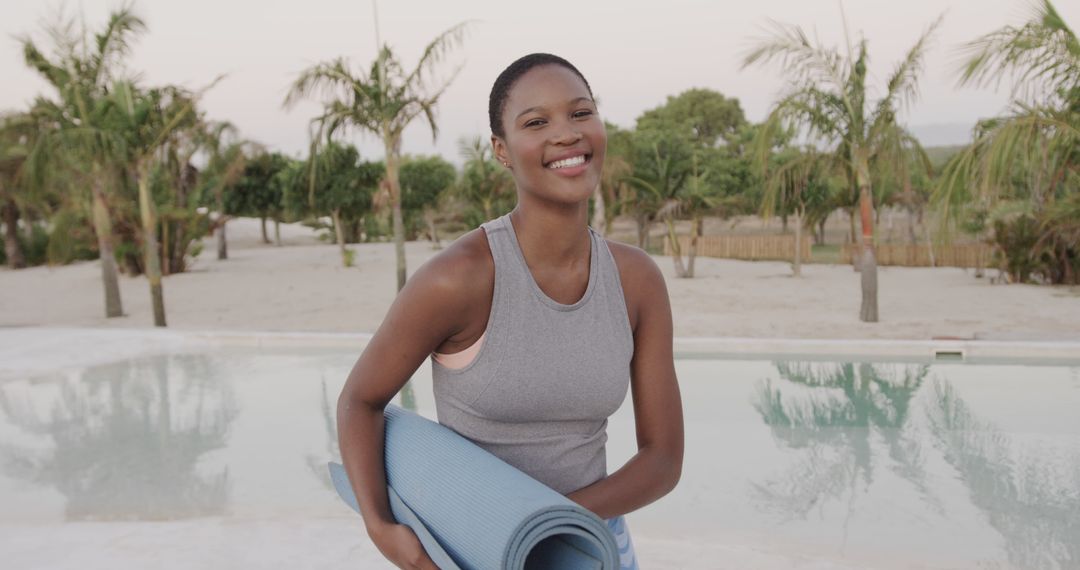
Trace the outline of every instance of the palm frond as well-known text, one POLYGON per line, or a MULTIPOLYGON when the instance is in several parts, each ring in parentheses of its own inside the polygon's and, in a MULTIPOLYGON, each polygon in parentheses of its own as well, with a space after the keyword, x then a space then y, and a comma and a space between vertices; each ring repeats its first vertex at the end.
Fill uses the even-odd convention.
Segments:
MULTIPOLYGON (((449 28, 438 35, 426 46, 415 68, 405 79, 405 84, 424 87, 427 81, 427 77, 431 75, 442 61, 447 57, 452 50, 463 43, 467 33, 474 21, 468 20, 459 23, 449 28)), ((450 82, 444 80, 444 85, 450 82)))
POLYGON ((314 96, 324 99, 335 99, 349 96, 350 94, 361 95, 366 93, 363 85, 366 80, 353 74, 346 59, 338 58, 330 61, 321 62, 303 70, 292 84, 284 101, 284 106, 288 108, 293 106, 301 99, 314 96))
POLYGON ((134 37, 146 30, 146 23, 135 14, 131 4, 127 4, 111 14, 104 30, 100 33, 95 35, 95 51, 89 56, 90 73, 94 85, 101 84, 108 80, 113 65, 125 56, 129 54, 134 37))
POLYGON ((768 26, 772 30, 743 56, 742 69, 757 64, 779 63, 784 73, 793 78, 793 82, 799 84, 826 84, 841 92, 847 83, 847 76, 843 57, 834 50, 812 43, 801 27, 783 24, 774 20, 768 20, 768 26))
POLYGON ((788 92, 774 104, 766 123, 777 121, 777 128, 781 127, 800 131, 804 135, 812 139, 831 144, 843 139, 852 126, 850 124, 851 118, 843 98, 834 93, 824 91, 811 85, 788 92))
POLYGON ((1028 95, 1051 95, 1080 87, 1080 45, 1075 34, 1048 0, 1042 0, 1033 4, 1029 20, 1021 26, 1006 26, 966 44, 959 51, 962 61, 958 68, 960 85, 998 85, 1007 77, 1015 79, 1014 96, 1028 95))
POLYGON ((24 61, 31 68, 35 70, 49 83, 57 89, 65 89, 71 82, 71 77, 68 71, 65 67, 56 64, 43 54, 32 40, 28 37, 24 37, 19 40, 22 44, 24 61))
POLYGON ((944 15, 937 18, 922 34, 894 70, 887 83, 886 93, 878 103, 875 116, 879 116, 898 107, 902 109, 907 107, 917 99, 919 91, 918 79, 921 74, 926 53, 930 46, 931 40, 943 21, 944 15))

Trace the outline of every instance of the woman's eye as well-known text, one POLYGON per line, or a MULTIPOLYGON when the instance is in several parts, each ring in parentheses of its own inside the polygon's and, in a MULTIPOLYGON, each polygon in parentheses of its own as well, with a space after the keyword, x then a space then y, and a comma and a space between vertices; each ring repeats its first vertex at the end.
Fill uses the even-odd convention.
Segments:
POLYGON ((594 113, 590 110, 578 110, 580 111, 576 111, 573 115, 574 118, 580 118, 589 116, 593 114, 594 113))
POLYGON ((545 122, 541 119, 534 119, 527 122, 523 125, 527 128, 538 126, 543 124, 545 122))

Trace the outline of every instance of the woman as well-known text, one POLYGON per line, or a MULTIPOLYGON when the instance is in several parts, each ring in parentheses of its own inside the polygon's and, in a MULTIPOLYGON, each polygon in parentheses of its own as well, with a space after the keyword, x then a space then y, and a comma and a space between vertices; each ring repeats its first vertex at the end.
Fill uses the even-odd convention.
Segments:
MULTIPOLYGON (((389 560, 403 568, 435 568, 411 530, 394 522, 388 504, 383 458, 383 409, 425 359, 431 355, 439 421, 606 520, 623 547, 629 540, 622 516, 671 492, 680 477, 683 448, 682 410, 673 362, 670 304, 662 275, 649 256, 637 248, 605 240, 587 226, 588 200, 600 181, 607 137, 587 81, 571 63, 550 54, 532 54, 513 62, 496 80, 488 103, 494 155, 514 175, 518 204, 511 213, 464 235, 412 275, 351 372, 338 402, 338 423, 342 456, 371 539, 389 560), (639 452, 621 468, 608 476, 604 447, 607 419, 623 401, 629 384, 632 394, 639 452)), ((624 568, 636 568, 632 549, 622 557, 624 568)))

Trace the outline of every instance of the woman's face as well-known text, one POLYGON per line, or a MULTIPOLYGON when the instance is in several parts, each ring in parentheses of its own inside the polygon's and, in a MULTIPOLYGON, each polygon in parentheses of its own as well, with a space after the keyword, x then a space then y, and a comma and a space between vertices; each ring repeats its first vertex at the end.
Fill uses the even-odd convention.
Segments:
POLYGON ((502 120, 505 137, 491 136, 497 160, 509 165, 519 189, 538 198, 565 204, 579 203, 591 196, 600 181, 606 146, 606 132, 593 100, 584 82, 573 72, 559 65, 542 65, 528 71, 513 84, 503 111, 502 120))

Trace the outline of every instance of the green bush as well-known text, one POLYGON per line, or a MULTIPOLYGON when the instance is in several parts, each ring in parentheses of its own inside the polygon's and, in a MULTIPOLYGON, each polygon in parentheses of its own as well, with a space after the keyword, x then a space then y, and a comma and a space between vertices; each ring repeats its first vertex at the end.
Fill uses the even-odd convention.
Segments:
MULTIPOLYGON (((97 259, 97 251, 93 244, 93 233, 90 244, 85 243, 80 232, 68 227, 59 226, 54 223, 52 233, 38 222, 30 228, 30 235, 26 235, 26 228, 21 228, 17 233, 16 239, 26 261, 27 267, 40 266, 45 263, 62 264, 83 259, 97 259)), ((0 246, 0 264, 8 264, 8 257, 4 249, 0 246)))
POLYGON ((49 237, 46 256, 49 264, 66 264, 79 260, 92 260, 98 258, 97 244, 90 221, 84 216, 72 211, 61 211, 52 219, 52 231, 49 237))
POLYGON ((1080 282, 1080 243, 1059 220, 1055 220, 1053 211, 1037 218, 1026 213, 1007 220, 996 220, 993 224, 994 232, 992 242, 996 247, 995 256, 999 267, 1007 273, 1013 282, 1025 283, 1034 282, 1057 284, 1075 284, 1080 282))

